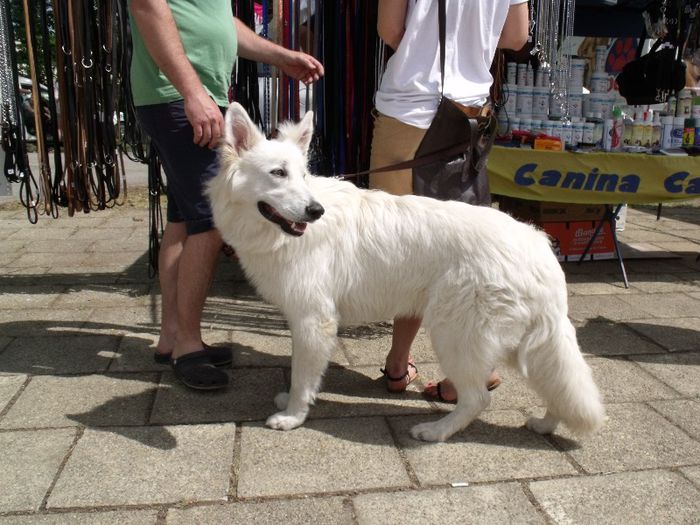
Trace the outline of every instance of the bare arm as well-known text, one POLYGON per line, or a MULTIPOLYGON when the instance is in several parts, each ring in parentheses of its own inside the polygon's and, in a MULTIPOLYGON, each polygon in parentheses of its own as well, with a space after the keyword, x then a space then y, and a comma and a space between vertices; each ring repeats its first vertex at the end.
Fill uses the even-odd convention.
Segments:
POLYGON ((215 147, 223 129, 223 118, 217 105, 209 96, 185 53, 174 18, 166 0, 132 0, 130 7, 131 13, 152 59, 182 96, 185 103, 185 111, 194 131, 193 141, 201 146, 215 147))
POLYGON ((378 9, 378 19, 377 30, 380 37, 383 41, 393 49, 396 50, 403 36, 405 29, 405 22, 407 7, 407 0, 379 0, 378 9))
POLYGON ((515 50, 519 50, 527 43, 528 35, 528 25, 529 21, 528 2, 523 3, 510 6, 508 13, 498 44, 498 48, 502 48, 515 50))
POLYGON ((313 57, 305 53, 287 49, 257 35, 241 21, 234 17, 234 22, 237 31, 238 45, 238 55, 243 58, 266 63, 276 66, 288 75, 307 84, 317 80, 324 74, 324 69, 321 63, 313 57))

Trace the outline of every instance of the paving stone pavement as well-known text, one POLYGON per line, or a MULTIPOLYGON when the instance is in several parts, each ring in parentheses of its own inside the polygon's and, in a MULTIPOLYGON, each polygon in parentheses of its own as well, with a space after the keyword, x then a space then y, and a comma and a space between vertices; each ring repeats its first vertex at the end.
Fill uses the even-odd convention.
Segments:
POLYGON ((388 395, 378 372, 390 344, 390 323, 344 329, 318 401, 304 427, 285 433, 267 429, 263 422, 274 410, 273 395, 289 386, 291 339, 281 312, 257 298, 236 263, 222 257, 204 315, 204 337, 210 344, 233 345, 232 386, 224 392, 197 393, 178 385, 169 369, 150 359, 159 324, 159 287, 147 274, 147 208, 132 202, 119 208, 28 224, 21 210, 9 205, 0 209, 0 524, 311 523, 329 524, 436 523, 700 523, 700 262, 700 209, 697 204, 667 207, 657 222, 654 206, 630 208, 621 241, 653 251, 656 257, 625 261, 631 285, 626 290, 614 260, 564 265, 569 285, 570 310, 584 354, 603 393, 609 419, 599 434, 580 440, 563 428, 551 436, 539 436, 522 427, 528 415, 543 412, 542 404, 513 369, 502 369, 503 384, 494 393, 491 405, 473 424, 444 444, 416 443, 407 432, 413 423, 434 420, 452 407, 428 402, 419 393, 426 382, 441 377, 428 338, 421 332, 412 350, 421 374, 405 395, 388 395))

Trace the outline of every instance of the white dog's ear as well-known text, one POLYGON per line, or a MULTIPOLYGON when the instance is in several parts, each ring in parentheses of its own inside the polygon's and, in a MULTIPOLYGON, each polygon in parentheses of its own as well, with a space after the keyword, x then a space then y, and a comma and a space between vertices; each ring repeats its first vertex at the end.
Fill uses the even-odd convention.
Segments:
POLYGON ((244 108, 238 102, 232 102, 226 112, 225 121, 225 130, 224 137, 227 144, 230 145, 239 156, 244 152, 250 149, 260 140, 264 138, 262 134, 250 118, 244 108))
POLYGON ((305 153, 307 152, 313 135, 313 111, 307 111, 302 120, 295 125, 285 125, 280 131, 281 138, 297 143, 301 150, 305 153))

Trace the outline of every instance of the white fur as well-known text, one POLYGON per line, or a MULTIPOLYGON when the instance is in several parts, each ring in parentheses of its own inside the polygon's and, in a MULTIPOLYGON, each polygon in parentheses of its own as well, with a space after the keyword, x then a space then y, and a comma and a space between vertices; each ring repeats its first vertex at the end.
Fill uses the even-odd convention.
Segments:
POLYGON ((490 395, 485 386, 492 368, 506 360, 520 370, 547 405, 546 417, 528 421, 529 428, 541 433, 551 433, 561 419, 576 433, 591 433, 603 423, 604 410, 590 371, 579 350, 574 329, 568 318, 565 277, 544 233, 492 208, 359 189, 349 182, 309 175, 306 171, 306 152, 312 132, 312 118, 309 112, 298 125, 287 125, 276 140, 265 140, 240 105, 233 103, 228 112, 226 142, 221 151, 222 169, 209 188, 215 222, 226 242, 233 246, 247 275, 264 299, 279 306, 289 322, 293 343, 291 391, 275 398, 280 411, 266 421, 272 428, 291 429, 303 424, 336 342, 337 327, 387 320, 400 316, 421 316, 442 368, 457 387, 459 401, 452 413, 435 422, 417 425, 410 431, 415 438, 440 442, 468 425, 489 404, 490 395), (268 203, 291 221, 305 221, 305 208, 318 201, 325 209, 325 215, 308 225, 303 235, 296 238, 262 216, 257 207, 259 200, 268 203), (269 173, 284 165, 285 178, 269 173))

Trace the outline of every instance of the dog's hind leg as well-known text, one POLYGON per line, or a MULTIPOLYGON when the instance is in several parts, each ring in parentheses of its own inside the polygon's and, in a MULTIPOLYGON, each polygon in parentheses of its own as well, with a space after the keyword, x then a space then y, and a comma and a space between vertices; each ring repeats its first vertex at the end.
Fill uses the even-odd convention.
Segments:
POLYGON ((293 347, 292 352, 291 386, 290 393, 280 393, 275 399, 276 404, 282 411, 272 415, 267 419, 266 423, 269 427, 282 430, 288 430, 300 426, 306 419, 309 409, 309 405, 313 403, 318 392, 322 377, 327 367, 331 354, 337 343, 337 320, 329 316, 324 317, 312 316, 296 321, 290 320, 293 347))
MULTIPOLYGON (((536 333, 527 336, 518 352, 524 354, 520 360, 526 363, 529 382, 548 407, 544 418, 531 417, 526 425, 533 431, 543 434, 552 433, 561 419, 574 433, 584 435, 593 432, 601 426, 606 416, 599 392, 593 380, 591 370, 581 354, 576 339, 575 329, 566 317, 553 315, 551 319, 551 330, 543 330, 543 336, 536 333)), ((540 326, 548 326, 549 319, 545 318, 540 326)))
POLYGON ((467 338, 450 324, 431 331, 431 340, 442 369, 449 371, 447 375, 454 385, 458 394, 457 405, 451 413, 435 422, 418 424, 411 429, 411 434, 414 438, 425 441, 443 441, 464 428, 480 414, 490 404, 490 394, 485 386, 494 364, 484 357, 495 354, 485 349, 486 342, 472 337, 467 338))

